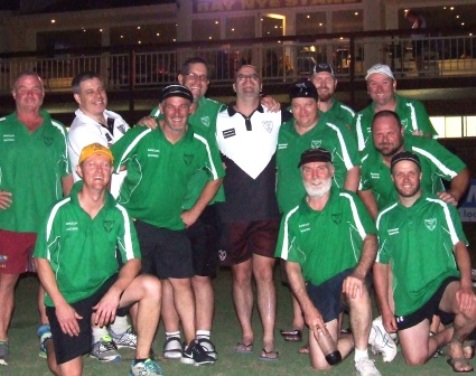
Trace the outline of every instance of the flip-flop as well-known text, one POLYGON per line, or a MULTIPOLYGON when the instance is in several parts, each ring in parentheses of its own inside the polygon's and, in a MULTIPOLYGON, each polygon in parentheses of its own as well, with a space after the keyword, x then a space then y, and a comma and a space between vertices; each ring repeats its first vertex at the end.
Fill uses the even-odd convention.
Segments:
POLYGON ((274 350, 272 350, 268 351, 263 348, 261 354, 258 358, 258 359, 262 361, 271 362, 278 361, 279 359, 279 352, 274 350))
POLYGON ((298 349, 298 353, 301 354, 305 355, 309 354, 310 350, 309 349, 309 344, 305 344, 307 345, 302 346, 298 349))
POLYGON ((291 330, 281 330, 280 333, 284 340, 287 341, 294 342, 298 342, 302 341, 302 332, 301 330, 293 329, 291 330))
POLYGON ((452 369, 455 373, 471 373, 475 370, 474 369, 472 366, 470 369, 466 370, 461 370, 457 368, 456 367, 456 363, 459 362, 461 366, 462 365, 468 365, 468 360, 465 358, 449 358, 447 361, 448 364, 452 369))
POLYGON ((242 342, 238 342, 234 348, 234 351, 238 353, 244 354, 248 354, 252 353, 253 349, 253 343, 245 344, 247 343, 242 342))

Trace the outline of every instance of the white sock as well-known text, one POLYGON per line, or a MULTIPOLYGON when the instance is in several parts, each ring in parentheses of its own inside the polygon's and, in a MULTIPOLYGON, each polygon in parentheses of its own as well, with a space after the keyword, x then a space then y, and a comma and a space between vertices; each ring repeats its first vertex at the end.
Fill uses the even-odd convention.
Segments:
POLYGON ((93 344, 98 342, 99 341, 105 336, 109 335, 108 331, 107 331, 106 327, 94 327, 93 325, 92 330, 93 344))
POLYGON ((125 333, 131 326, 129 322, 128 317, 127 315, 123 316, 116 316, 114 322, 110 324, 110 329, 114 335, 115 333, 116 335, 125 333))
POLYGON ((166 336, 166 339, 173 338, 171 337, 176 337, 180 339, 181 335, 180 331, 177 331, 173 332, 165 332, 166 336))
POLYGON ((196 338, 199 339, 206 339, 210 340, 211 335, 211 331, 209 330, 197 330, 196 333, 196 338))
POLYGON ((368 352, 367 348, 364 350, 362 350, 355 348, 354 359, 356 363, 361 359, 364 358, 368 358, 368 352))

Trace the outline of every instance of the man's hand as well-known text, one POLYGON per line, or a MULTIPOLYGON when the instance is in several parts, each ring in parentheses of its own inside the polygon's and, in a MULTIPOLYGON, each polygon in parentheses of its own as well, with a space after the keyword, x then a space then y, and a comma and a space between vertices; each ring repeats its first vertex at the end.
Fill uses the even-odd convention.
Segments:
POLYGON ((156 129, 157 128, 159 123, 158 122, 156 118, 152 116, 146 116, 142 118, 137 122, 137 125, 145 127, 152 129, 156 129))
POLYGON ((276 112, 280 111, 281 107, 280 103, 270 96, 265 96, 261 98, 261 104, 267 108, 270 112, 276 112))
POLYGON ((457 206, 458 202, 454 196, 449 192, 438 192, 437 194, 440 199, 455 206, 457 206))
POLYGON ((121 291, 118 290, 113 287, 111 287, 108 291, 98 303, 92 308, 95 312, 93 315, 93 321, 94 325, 101 327, 107 325, 115 320, 116 312, 120 302, 121 291))
POLYGON ((0 190, 0 209, 7 209, 11 206, 12 200, 12 193, 7 191, 0 190))
POLYGON ((56 315, 61 328, 62 332, 70 336, 78 336, 80 332, 80 328, 77 320, 84 318, 78 314, 73 307, 66 303, 64 305, 56 306, 56 315))
POLYGON ((388 311, 390 312, 383 313, 382 311, 382 322, 385 329, 388 333, 393 333, 397 332, 398 329, 395 317, 393 313, 393 312, 388 311))
POLYGON ((183 211, 181 215, 181 218, 186 227, 187 228, 188 228, 194 224, 198 218, 198 216, 191 210, 186 210, 188 211, 183 211))
POLYGON ((310 307, 304 311, 304 318, 306 323, 311 330, 312 330, 316 335, 319 330, 326 330, 325 324, 322 316, 318 309, 313 306, 311 307, 310 307))
POLYGON ((459 310, 463 312, 470 312, 474 307, 476 297, 473 292, 471 287, 467 287, 467 288, 460 286, 460 287, 456 293, 456 298, 458 305, 459 310))
POLYGON ((365 287, 365 280, 364 276, 354 271, 351 275, 346 278, 343 283, 342 291, 348 298, 353 299, 358 298, 362 298, 364 293, 365 287))

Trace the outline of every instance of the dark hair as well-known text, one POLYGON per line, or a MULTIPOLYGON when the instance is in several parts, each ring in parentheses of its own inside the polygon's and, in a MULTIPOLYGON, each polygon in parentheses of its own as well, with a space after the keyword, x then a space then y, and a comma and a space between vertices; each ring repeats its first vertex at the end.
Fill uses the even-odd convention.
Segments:
POLYGON ((205 59, 204 59, 200 57, 193 57, 188 59, 182 64, 182 66, 180 72, 181 75, 185 75, 184 76, 189 74, 190 66, 190 65, 195 64, 201 64, 205 65, 208 73, 208 65, 205 59))
POLYGON ((379 118, 388 117, 394 118, 400 128, 402 127, 401 120, 399 116, 396 112, 388 110, 382 110, 384 111, 377 112, 374 116, 372 122, 372 130, 375 123, 379 118))
POLYGON ((96 78, 100 80, 102 83, 102 77, 97 73, 93 71, 85 71, 80 73, 74 77, 71 84, 73 93, 75 94, 79 94, 80 92, 80 84, 84 81, 96 78))

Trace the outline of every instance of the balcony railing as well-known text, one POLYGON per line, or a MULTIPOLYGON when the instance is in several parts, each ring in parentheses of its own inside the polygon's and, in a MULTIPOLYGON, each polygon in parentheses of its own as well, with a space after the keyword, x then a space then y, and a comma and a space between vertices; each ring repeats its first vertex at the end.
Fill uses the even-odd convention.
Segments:
POLYGON ((177 43, 172 45, 138 46, 121 49, 104 48, 100 50, 65 50, 55 51, 55 57, 46 57, 41 53, 0 54, 0 92, 9 93, 11 83, 18 73, 24 70, 35 70, 42 76, 49 91, 64 91, 70 89, 72 78, 81 71, 88 70, 99 72, 107 83, 110 90, 129 90, 155 88, 175 82, 182 63, 189 57, 200 56, 207 60, 210 66, 210 79, 214 86, 230 85, 235 70, 246 62, 258 67, 266 85, 281 84, 294 81, 308 75, 315 62, 328 62, 333 65, 339 80, 361 81, 364 77, 366 69, 377 62, 388 64, 399 79, 417 79, 421 77, 432 78, 448 76, 474 76, 476 72, 476 42, 470 27, 464 31, 433 30, 419 37, 421 46, 416 57, 413 48, 415 39, 410 32, 397 30, 353 33, 240 40, 230 40, 198 43, 177 43), (417 60, 421 62, 421 69, 417 70, 417 60))

